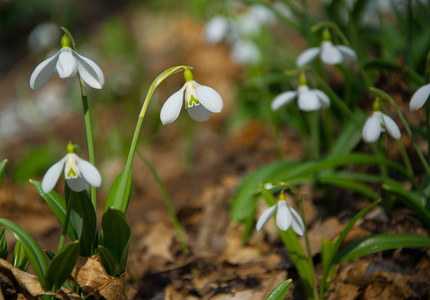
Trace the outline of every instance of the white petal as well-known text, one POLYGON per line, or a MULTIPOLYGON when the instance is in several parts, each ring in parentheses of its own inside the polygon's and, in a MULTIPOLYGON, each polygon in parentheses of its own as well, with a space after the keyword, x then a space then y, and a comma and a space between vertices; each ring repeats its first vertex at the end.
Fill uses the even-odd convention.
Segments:
POLYGON ((301 67, 309 63, 316 58, 316 57, 320 52, 320 48, 316 47, 312 48, 310 48, 306 50, 300 54, 296 61, 297 66, 300 67, 301 67))
POLYGON ((101 184, 101 177, 99 171, 90 163, 78 157, 76 158, 78 167, 79 167, 81 176, 85 179, 86 182, 95 187, 99 187, 101 184))
POLYGON ((321 107, 326 108, 330 106, 330 100, 328 96, 323 92, 321 90, 315 89, 310 91, 316 94, 321 103, 321 107))
POLYGON ((56 67, 60 78, 68 78, 73 76, 76 75, 77 69, 77 62, 75 58, 72 54, 71 49, 67 47, 63 47, 60 51, 60 52, 56 67))
POLYGON ((278 202, 278 209, 276 217, 276 223, 278 227, 279 228, 284 231, 285 231, 291 226, 292 222, 292 216, 290 211, 285 201, 283 200, 282 200, 278 202))
POLYGON ((292 227, 296 234, 302 236, 304 235, 304 232, 305 230, 303 221, 301 217, 293 208, 289 207, 289 209, 292 215, 292 227))
POLYGON ((161 110, 160 114, 160 118, 163 125, 169 124, 176 120, 179 115, 184 99, 183 100, 184 94, 184 90, 187 84, 187 82, 179 91, 170 96, 164 104, 161 110))
POLYGON ((288 91, 280 94, 276 97, 274 99, 271 104, 271 107, 272 111, 275 111, 285 106, 293 101, 297 95, 297 92, 295 91, 288 91))
POLYGON ((343 56, 341 52, 334 46, 329 42, 323 42, 323 44, 321 54, 321 59, 322 59, 324 63, 332 65, 341 63, 343 60, 343 56))
POLYGON ((339 45, 335 47, 342 53, 342 54, 345 61, 355 61, 357 60, 357 56, 355 52, 350 48, 343 45, 339 45))
POLYGON ((415 111, 421 108, 430 96, 430 84, 427 84, 417 90, 414 94, 411 100, 410 105, 410 109, 411 111, 415 111))
POLYGON ((223 101, 220 95, 213 89, 209 87, 201 85, 194 81, 194 82, 191 83, 195 86, 196 90, 196 96, 198 101, 208 110, 212 112, 219 113, 223 108, 223 101))
POLYGON ((208 110, 202 105, 194 105, 196 106, 188 107, 187 110, 190 116, 193 120, 201 122, 206 121, 210 118, 211 114, 212 113, 208 110))
POLYGON ((55 68, 60 51, 53 56, 45 60, 36 67, 31 76, 30 81, 30 87, 35 90, 37 90, 41 88, 46 84, 53 72, 55 68))
POLYGON ((312 90, 308 90, 310 91, 299 93, 298 100, 298 106, 300 110, 307 111, 312 111, 317 110, 321 108, 321 103, 316 93, 315 94, 312 90))
POLYGON ((78 71, 83 81, 93 88, 97 89, 101 89, 103 87, 105 79, 102 71, 96 63, 89 59, 73 51, 73 54, 76 58, 78 65, 78 71))
POLYGON ((76 192, 80 192, 86 189, 87 183, 82 177, 78 177, 76 178, 66 179, 67 184, 70 188, 72 190, 76 192))
POLYGON ((256 229, 258 233, 264 225, 271 219, 275 212, 277 207, 277 205, 275 205, 271 207, 267 209, 266 209, 260 217, 256 225, 256 229))
POLYGON ((363 128, 362 135, 364 141, 368 143, 374 142, 377 141, 381 133, 382 129, 380 121, 378 116, 374 113, 373 115, 368 118, 363 128))
POLYGON ((258 64, 261 60, 261 52, 257 45, 253 42, 241 39, 242 40, 236 40, 233 45, 231 51, 232 58, 237 62, 244 65, 251 65, 258 64))
POLYGON ((45 193, 49 193, 54 187, 58 180, 64 167, 64 164, 66 160, 67 156, 66 154, 66 156, 49 168, 47 172, 45 174, 43 178, 41 183, 42 189, 45 193))
POLYGON ((389 134, 392 137, 397 140, 400 139, 401 135, 401 134, 400 130, 395 121, 388 116, 384 114, 382 114, 383 123, 386 130, 389 134))
POLYGON ((210 43, 215 43, 219 42, 224 39, 227 35, 229 31, 230 23, 229 21, 226 17, 222 16, 215 16, 206 23, 204 30, 205 40, 210 43))

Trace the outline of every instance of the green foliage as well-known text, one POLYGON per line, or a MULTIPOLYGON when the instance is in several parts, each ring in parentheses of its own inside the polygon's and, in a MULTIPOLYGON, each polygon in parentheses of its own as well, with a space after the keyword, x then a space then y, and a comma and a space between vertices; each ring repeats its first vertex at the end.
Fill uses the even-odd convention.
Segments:
POLYGON ((64 246, 52 259, 49 265, 46 276, 45 289, 50 291, 55 292, 60 289, 63 284, 69 277, 74 268, 78 258, 80 245, 79 241, 75 241, 71 243, 64 246))
POLYGON ((1 186, 5 176, 7 160, 6 159, 0 162, 0 186, 1 186))
POLYGON ((413 235, 403 234, 379 234, 377 235, 369 236, 356 241, 349 245, 347 247, 337 254, 334 260, 335 263, 339 263, 352 260, 365 255, 381 251, 390 250, 399 248, 412 247, 430 247, 430 238, 426 237, 413 235))
POLYGON ((6 260, 8 255, 7 240, 5 234, 5 230, 4 228, 0 228, 0 258, 6 260))
POLYGON ((80 241, 80 256, 88 257, 93 255, 97 252, 98 238, 98 234, 96 214, 88 194, 86 191, 79 192, 75 192, 70 189, 66 183, 65 188, 66 201, 71 201, 71 206, 70 223, 78 240, 80 241))
POLYGON ((19 241, 17 241, 14 248, 13 257, 13 266, 20 269, 24 271, 26 271, 29 265, 30 260, 24 249, 24 248, 19 241))
POLYGON ((266 300, 283 300, 288 292, 291 285, 292 281, 291 279, 288 279, 276 286, 272 291, 265 299, 266 300))
POLYGON ((17 240, 22 246, 27 254, 32 265, 40 282, 42 287, 45 285, 45 277, 48 267, 48 262, 43 252, 40 247, 34 239, 22 228, 18 225, 6 219, 0 218, 0 225, 4 226, 17 240))
MULTIPOLYGON (((64 199, 57 193, 53 190, 48 193, 49 194, 44 193, 41 187, 41 183, 37 181, 33 180, 28 180, 35 188, 52 210, 62 226, 64 226, 65 217, 66 213, 66 203, 64 199)), ((73 229, 71 224, 69 223, 67 232, 72 241, 76 241, 77 237, 73 229)))
POLYGON ((28 180, 28 178, 34 177, 42 173, 49 168, 52 162, 52 158, 54 155, 52 146, 48 145, 46 146, 42 146, 35 149, 30 150, 27 155, 20 160, 18 164, 14 169, 14 179, 20 182, 24 182, 28 180))
POLYGON ((106 200, 105 205, 104 211, 106 212, 110 207, 115 207, 125 212, 127 208, 126 204, 127 205, 130 199, 132 186, 132 177, 131 172, 129 176, 125 194, 125 198, 126 200, 122 207, 118 207, 121 205, 122 201, 123 194, 123 190, 119 188, 124 176, 124 172, 121 172, 115 179, 111 186, 106 200))
POLYGON ((112 207, 104 213, 102 220, 102 234, 99 248, 103 266, 104 266, 108 274, 112 276, 118 276, 124 272, 128 254, 128 250, 131 234, 131 230, 123 213, 119 210, 112 207))

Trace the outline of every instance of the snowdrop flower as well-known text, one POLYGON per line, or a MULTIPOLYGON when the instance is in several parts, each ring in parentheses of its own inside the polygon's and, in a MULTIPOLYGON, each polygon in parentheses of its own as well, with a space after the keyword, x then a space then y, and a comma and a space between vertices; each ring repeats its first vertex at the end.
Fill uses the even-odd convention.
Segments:
POLYGON ((67 147, 67 154, 63 158, 48 169, 42 180, 42 189, 45 193, 49 193, 53 189, 59 178, 63 169, 64 169, 64 175, 67 183, 71 190, 78 192, 85 190, 87 183, 98 188, 101 184, 101 177, 99 172, 93 165, 77 156, 74 152, 74 145, 70 142, 67 147))
POLYGON ((200 122, 208 120, 210 117, 212 112, 217 113, 221 112, 223 105, 223 101, 220 95, 213 89, 199 84, 193 80, 193 76, 190 70, 186 69, 184 72, 184 77, 186 82, 182 88, 177 92, 170 96, 161 109, 160 117, 161 121, 164 125, 169 124, 176 120, 181 110, 184 101, 184 104, 191 118, 200 122))
POLYGON ((302 236, 305 230, 303 221, 299 214, 295 210, 288 206, 285 200, 279 200, 277 204, 265 210, 257 222, 256 229, 258 233, 262 228, 273 216, 277 209, 276 219, 276 223, 279 229, 285 231, 292 227, 296 234, 302 236))
POLYGON ((276 22, 276 17, 274 13, 270 9, 263 5, 255 4, 256 5, 251 5, 245 13, 239 15, 239 25, 244 35, 256 35, 260 33, 261 27, 267 24, 272 24, 276 22))
POLYGON ((62 48, 53 56, 45 60, 40 64, 36 68, 33 72, 30 79, 30 87, 36 90, 42 88, 47 82, 51 76, 55 68, 56 68, 60 78, 67 78, 75 76, 77 72, 78 72, 84 82, 90 86, 97 89, 101 89, 104 83, 104 76, 102 71, 94 62, 87 58, 80 55, 70 48, 71 42, 68 36, 64 35, 61 40, 62 48))
POLYGON ((240 64, 245 65, 254 65, 260 63, 262 59, 260 50, 256 44, 249 40, 239 39, 234 43, 232 47, 231 54, 233 59, 240 64))
POLYGON ((357 59, 355 52, 351 48, 341 45, 332 45, 330 34, 328 30, 323 31, 323 40, 320 47, 316 47, 310 48, 304 51, 297 59, 296 63, 298 67, 302 67, 307 64, 311 62, 319 55, 324 63, 332 65, 341 63, 344 61, 353 61, 357 59))
POLYGON ((225 40, 230 43, 234 42, 240 35, 238 26, 236 21, 230 18, 218 15, 209 20, 206 24, 204 28, 204 37, 206 42, 211 43, 217 43, 225 40))
POLYGON ((306 79, 303 74, 300 78, 300 85, 297 91, 288 91, 280 94, 272 101, 271 106, 271 110, 275 111, 285 106, 290 103, 296 98, 299 100, 297 101, 299 109, 305 111, 312 111, 317 110, 321 108, 326 108, 330 106, 330 100, 326 94, 320 90, 316 89, 311 89, 307 86, 306 79))
POLYGON ((390 136, 397 140, 401 138, 401 133, 399 128, 393 119, 386 115, 380 111, 381 107, 378 98, 374 104, 374 111, 372 115, 367 120, 363 128, 362 135, 364 141, 368 143, 377 141, 381 133, 382 132, 387 131, 390 136))
POLYGON ((430 95, 430 84, 428 84, 423 86, 416 91, 412 97, 410 104, 410 109, 411 111, 415 111, 421 108, 425 103, 429 97, 430 95))

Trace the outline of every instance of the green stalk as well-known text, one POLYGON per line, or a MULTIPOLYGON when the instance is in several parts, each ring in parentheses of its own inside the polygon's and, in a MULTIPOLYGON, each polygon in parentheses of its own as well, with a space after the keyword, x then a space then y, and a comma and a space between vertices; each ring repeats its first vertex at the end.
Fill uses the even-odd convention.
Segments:
POLYGON ((66 199, 67 203, 66 209, 66 213, 63 226, 62 232, 61 234, 59 243, 57 253, 61 250, 64 245, 67 233, 68 226, 71 212, 71 203, 72 197, 69 197, 69 199, 66 199))
MULTIPOLYGON (((81 97, 83 106, 84 114, 85 125, 87 140, 88 149, 89 161, 95 167, 95 161, 94 148, 92 131, 91 120, 90 116, 88 100, 86 90, 85 84, 79 74, 78 75, 80 85, 81 97)), ((96 211, 97 204, 96 191, 96 187, 91 185, 91 201, 93 205, 96 211)))
POLYGON ((174 227, 176 231, 177 236, 184 252, 188 252, 189 248, 186 242, 183 234, 176 214, 173 207, 171 200, 163 183, 157 172, 153 166, 149 161, 143 154, 139 153, 139 157, 144 161, 150 170, 154 178, 158 184, 163 196, 164 201, 168 211, 174 227))
POLYGON ((400 138, 400 140, 398 140, 399 149, 403 160, 406 168, 411 178, 414 178, 414 174, 412 166, 410 160, 403 143, 400 138))
POLYGON ((375 93, 377 94, 382 98, 386 99, 396 111, 401 121, 404 126, 406 131, 408 134, 417 153, 428 175, 430 175, 430 169, 429 165, 417 143, 408 124, 405 119, 403 115, 394 101, 388 94, 381 90, 371 86, 370 91, 375 93))
POLYGON ((135 153, 138 139, 140 131, 146 111, 152 96, 155 90, 161 82, 165 80, 169 76, 181 71, 181 70, 192 69, 191 67, 185 66, 177 66, 168 69, 161 73, 152 83, 148 91, 138 118, 134 133, 131 144, 122 180, 119 186, 119 190, 121 191, 121 196, 119 205, 119 209, 125 213, 128 203, 125 202, 126 186, 130 176, 131 168, 135 153))

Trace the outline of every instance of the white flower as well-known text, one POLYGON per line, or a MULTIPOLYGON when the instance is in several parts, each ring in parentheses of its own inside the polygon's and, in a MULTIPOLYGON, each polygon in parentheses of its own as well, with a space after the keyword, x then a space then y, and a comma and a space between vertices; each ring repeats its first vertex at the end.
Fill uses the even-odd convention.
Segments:
POLYGON ((220 95, 213 89, 209 87, 201 85, 194 81, 192 75, 191 71, 187 69, 184 71, 184 75, 186 82, 182 88, 177 92, 170 96, 161 109, 160 118, 164 125, 169 124, 176 120, 181 110, 183 102, 191 118, 200 122, 208 120, 212 112, 217 113, 221 112, 223 105, 223 101, 220 95))
POLYGON ((297 96, 298 100, 298 106, 300 110, 307 111, 312 111, 317 110, 321 108, 326 108, 330 106, 330 101, 328 97, 325 93, 320 90, 316 89, 310 90, 307 85, 300 85, 297 91, 288 91, 280 94, 272 101, 271 106, 271 110, 275 111, 285 106, 293 101, 297 96))
POLYGON ((245 13, 239 15, 239 25, 244 35, 249 35, 251 36, 259 34, 262 26, 266 24, 272 24, 276 22, 276 17, 274 13, 270 9, 263 5, 255 4, 256 5, 251 5, 245 13))
POLYGON ((353 61, 357 59, 355 52, 351 48, 341 45, 333 45, 331 41, 326 40, 321 43, 320 47, 316 47, 310 48, 304 51, 297 59, 296 63, 299 68, 309 63, 315 59, 319 55, 324 63, 332 65, 341 63, 344 61, 353 61))
POLYGON ((207 22, 204 28, 204 33, 205 41, 209 43, 217 43, 225 39, 227 42, 231 43, 237 39, 240 35, 239 31, 238 26, 235 20, 222 16, 215 16, 207 22))
POLYGON ((56 68, 60 78, 67 78, 75 76, 77 72, 78 72, 84 82, 90 86, 97 89, 101 89, 104 83, 104 77, 103 73, 96 63, 85 57, 80 55, 70 48, 70 41, 67 36, 63 36, 62 41, 62 48, 53 56, 40 63, 33 72, 30 79, 30 87, 36 90, 42 88, 47 82, 51 76, 55 68, 56 68))
POLYGON ((421 108, 425 103, 429 97, 430 95, 430 84, 428 84, 423 86, 416 91, 412 97, 410 104, 410 109, 411 111, 415 111, 421 108))
POLYGON ((387 131, 391 137, 397 140, 401 138, 401 133, 399 128, 393 119, 379 111, 374 111, 372 115, 367 120, 363 128, 362 135, 364 141, 368 143, 377 141, 381 133, 382 132, 387 131))
POLYGON ((232 47, 231 54, 233 59, 240 64, 245 65, 254 65, 260 63, 262 59, 260 50, 256 44, 248 40, 240 39, 234 42, 232 47))
POLYGON ((101 185, 101 176, 97 169, 90 163, 80 158, 74 153, 69 153, 48 169, 42 180, 42 189, 45 193, 49 193, 53 189, 59 178, 63 169, 65 178, 68 185, 73 191, 79 192, 84 190, 88 183, 93 186, 98 187, 101 185))
POLYGON ((295 210, 288 206, 285 200, 280 200, 277 204, 265 210, 259 219, 256 226, 256 230, 260 231, 263 226, 271 219, 277 209, 276 219, 276 223, 279 229, 284 231, 288 230, 291 226, 296 233, 301 236, 304 234, 305 227, 304 229, 304 224, 300 216, 295 210))

